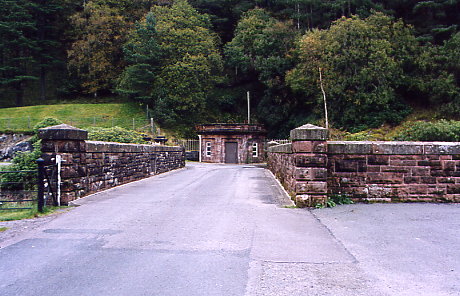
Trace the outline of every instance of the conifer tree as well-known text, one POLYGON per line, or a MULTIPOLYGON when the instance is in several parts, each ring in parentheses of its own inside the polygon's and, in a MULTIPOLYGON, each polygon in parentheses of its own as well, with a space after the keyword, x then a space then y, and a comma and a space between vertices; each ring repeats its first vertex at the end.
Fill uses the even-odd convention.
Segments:
POLYGON ((32 57, 37 48, 37 43, 32 37, 37 31, 33 17, 30 13, 31 3, 26 0, 0 0, 0 87, 15 93, 15 106, 23 106, 24 89, 27 83, 38 78, 32 74, 32 67, 36 64, 36 60, 32 57))
POLYGON ((152 93, 154 80, 158 70, 159 66, 160 49, 156 40, 157 35, 155 27, 156 22, 153 13, 149 12, 146 16, 145 19, 138 23, 135 30, 131 35, 128 42, 124 47, 125 59, 128 64, 121 76, 117 90, 119 93, 127 95, 132 98, 140 101, 147 102, 152 99, 152 93))

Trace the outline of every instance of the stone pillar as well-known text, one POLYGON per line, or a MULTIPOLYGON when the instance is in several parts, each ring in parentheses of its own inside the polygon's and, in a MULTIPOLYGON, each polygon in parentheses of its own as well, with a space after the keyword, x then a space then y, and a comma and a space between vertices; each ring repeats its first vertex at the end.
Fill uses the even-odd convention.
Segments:
POLYGON ((41 148, 43 153, 42 157, 45 161, 45 165, 49 165, 55 163, 56 155, 60 154, 62 158, 61 179, 61 204, 65 205, 69 202, 78 198, 84 195, 87 187, 85 185, 87 172, 86 161, 86 141, 88 137, 88 132, 65 124, 63 124, 40 129, 37 136, 42 140, 41 148))
POLYGON ((328 130, 324 128, 308 124, 290 131, 290 135, 292 142, 292 149, 295 166, 294 173, 295 183, 295 202, 298 207, 313 207, 319 204, 325 204, 327 201, 327 144, 328 130))

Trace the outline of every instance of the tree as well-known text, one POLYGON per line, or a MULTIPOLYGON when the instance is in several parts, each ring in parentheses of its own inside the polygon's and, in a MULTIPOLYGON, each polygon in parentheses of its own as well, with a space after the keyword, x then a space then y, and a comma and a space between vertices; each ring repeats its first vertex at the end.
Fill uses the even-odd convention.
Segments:
POLYGON ((153 99, 153 92, 154 82, 159 70, 160 54, 160 49, 157 40, 157 33, 155 28, 156 22, 153 13, 149 12, 143 20, 137 24, 127 43, 124 47, 125 59, 128 65, 121 76, 118 87, 118 92, 127 95, 133 99, 148 103, 153 99))
POLYGON ((434 43, 440 45, 459 29, 457 24, 460 24, 460 0, 405 0, 384 0, 386 1, 381 1, 384 8, 392 12, 395 17, 404 19, 405 22, 414 26, 417 37, 421 41, 434 43))
POLYGON ((72 16, 72 22, 77 31, 77 39, 72 45, 68 53, 68 64, 70 69, 76 72, 79 77, 82 81, 82 87, 86 93, 93 93, 96 95, 98 91, 105 91, 113 89, 117 79, 124 68, 124 63, 122 49, 123 44, 126 42, 126 37, 130 27, 124 17, 120 15, 116 9, 90 2, 85 5, 84 10, 72 16))
POLYGON ((411 62, 411 56, 415 51, 417 43, 409 27, 405 26, 402 21, 395 21, 381 13, 376 13, 364 19, 357 17, 343 18, 333 23, 329 30, 314 30, 304 35, 298 44, 298 52, 300 63, 288 73, 287 79, 290 86, 296 91, 305 95, 310 104, 319 104, 322 100, 318 82, 319 78, 318 69, 323 69, 324 84, 328 97, 332 120, 337 126, 358 129, 369 127, 375 127, 385 122, 392 123, 399 123, 409 111, 397 89, 404 83, 405 77, 404 67, 411 62))
POLYGON ((63 10, 62 1, 58 0, 31 0, 32 13, 36 24, 37 31, 35 36, 36 42, 36 49, 34 55, 37 62, 40 90, 40 98, 42 101, 46 100, 46 77, 49 70, 53 68, 56 64, 61 63, 60 54, 61 47, 59 41, 59 34, 63 32, 59 27, 58 21, 61 21, 59 15, 63 10))
POLYGON ((235 84, 250 82, 255 99, 251 102, 256 108, 256 114, 267 127, 277 130, 281 122, 286 122, 290 112, 296 108, 296 103, 291 93, 285 84, 285 72, 293 67, 293 61, 288 54, 294 46, 294 42, 298 34, 290 22, 282 22, 270 16, 266 9, 256 8, 245 13, 237 25, 234 38, 225 47, 225 54, 227 65, 234 69, 236 78, 235 84))
POLYGON ((154 6, 152 12, 156 18, 157 39, 162 55, 160 66, 154 85, 154 94, 151 101, 155 116, 165 125, 169 126, 181 122, 189 131, 193 129, 193 124, 205 121, 206 113, 205 107, 209 92, 220 79, 223 65, 221 56, 218 50, 218 36, 210 30, 211 25, 208 16, 200 14, 185 0, 177 0, 170 6, 154 6))
POLYGON ((30 11, 31 7, 29 1, 21 0, 9 1, 11 0, 1 0, 0 5, 0 87, 14 91, 16 99, 14 105, 19 106, 23 105, 24 90, 27 83, 38 79, 32 72, 33 67, 36 62, 34 55, 37 45, 36 41, 32 38, 37 30, 36 25, 30 11))

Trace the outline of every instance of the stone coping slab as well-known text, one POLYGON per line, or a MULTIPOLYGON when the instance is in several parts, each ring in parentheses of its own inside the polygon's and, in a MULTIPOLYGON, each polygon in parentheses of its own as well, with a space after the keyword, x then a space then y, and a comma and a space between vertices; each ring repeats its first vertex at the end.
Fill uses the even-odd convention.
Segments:
POLYGON ((311 124, 307 124, 302 126, 295 129, 291 130, 290 134, 290 138, 292 141, 301 140, 327 140, 328 136, 328 131, 326 128, 320 127, 311 124))
POLYGON ((81 129, 65 124, 57 125, 39 129, 38 132, 38 138, 46 140, 86 140, 88 137, 88 131, 81 129))
POLYGON ((268 148, 268 152, 275 153, 292 153, 292 144, 290 143, 286 143, 288 144, 282 144, 274 146, 268 148))
POLYGON ((460 154, 460 142, 415 142, 381 141, 328 141, 328 154, 372 154, 395 155, 408 155, 437 154, 460 154))
MULTIPOLYGON (((327 154, 364 154, 397 155, 451 155, 460 154, 460 142, 415 142, 381 141, 328 141, 328 150, 327 154)), ((292 144, 287 144, 278 145, 267 148, 269 153, 292 153, 292 144)))
POLYGON ((157 145, 139 144, 117 143, 113 142, 91 141, 86 141, 86 151, 90 153, 115 153, 117 152, 134 153, 163 152, 181 152, 183 148, 178 146, 169 146, 157 145))

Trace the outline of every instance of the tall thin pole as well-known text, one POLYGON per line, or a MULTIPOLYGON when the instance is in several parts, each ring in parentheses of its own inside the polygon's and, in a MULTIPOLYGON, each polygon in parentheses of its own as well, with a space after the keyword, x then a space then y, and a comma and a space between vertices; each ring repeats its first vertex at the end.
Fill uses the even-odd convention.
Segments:
POLYGON ((248 116, 248 124, 250 124, 250 93, 251 92, 247 91, 247 100, 248 116))
POLYGON ((322 70, 323 69, 319 68, 319 71, 320 85, 323 96, 324 104, 325 122, 326 128, 327 130, 329 125, 328 122, 327 103, 326 98, 326 94, 323 85, 322 74, 322 70))
POLYGON ((38 201, 38 211, 43 213, 45 204, 44 193, 44 169, 45 171, 44 164, 44 159, 40 158, 36 160, 38 167, 37 185, 38 185, 37 197, 38 201))

